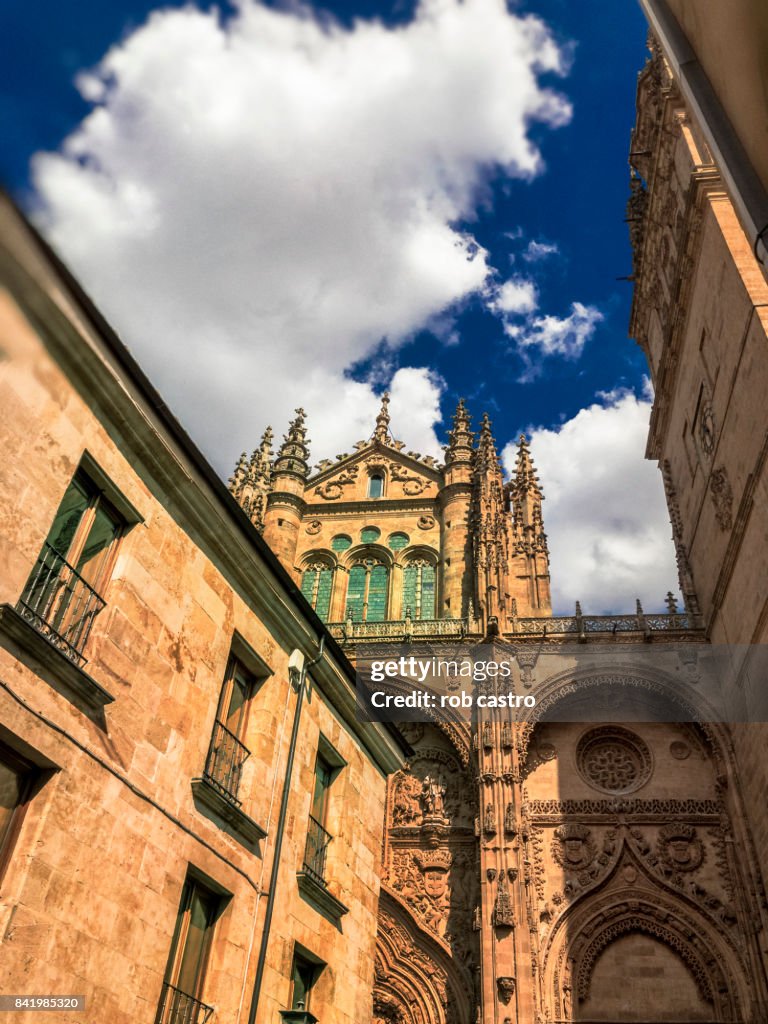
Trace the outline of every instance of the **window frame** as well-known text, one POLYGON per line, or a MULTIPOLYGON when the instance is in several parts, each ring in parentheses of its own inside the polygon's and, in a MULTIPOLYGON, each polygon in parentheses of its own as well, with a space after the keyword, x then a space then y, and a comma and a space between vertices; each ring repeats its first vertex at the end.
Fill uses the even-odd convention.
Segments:
POLYGON ((29 624, 81 670, 87 662, 84 652, 88 644, 94 621, 107 604, 106 592, 114 574, 118 552, 127 533, 143 519, 98 466, 91 456, 85 452, 60 497, 38 555, 23 586, 16 609, 29 624), (104 546, 91 555, 88 562, 80 564, 101 511, 107 516, 112 533, 104 546), (59 516, 67 506, 67 496, 74 491, 78 499, 71 510, 79 516, 68 538, 67 513, 60 521, 59 516))
POLYGON ((0 760, 22 777, 19 797, 12 811, 4 832, 0 837, 0 882, 1 884, 9 866, 30 804, 36 790, 36 784, 41 777, 41 768, 29 761, 0 739, 0 760))
POLYGON ((207 880, 198 876, 196 872, 189 870, 184 880, 180 897, 167 961, 163 977, 163 986, 167 985, 191 999, 201 1003, 209 968, 216 924, 222 914, 228 898, 223 891, 208 884, 207 880), (196 971, 194 992, 187 992, 178 986, 189 932, 193 897, 197 890, 204 892, 210 901, 211 908, 206 924, 203 939, 203 950, 196 971))
POLYGON ((383 470, 377 469, 368 474, 368 484, 366 496, 368 500, 379 500, 385 496, 385 490, 386 478, 383 470), (380 490, 378 494, 372 493, 374 479, 380 482, 380 490))
POLYGON ((79 466, 62 496, 62 503, 67 492, 73 484, 78 484, 86 494, 88 503, 82 515, 66 552, 59 551, 49 540, 55 521, 55 517, 45 541, 61 558, 70 565, 81 579, 102 598, 106 586, 112 575, 119 545, 129 528, 125 518, 104 493, 79 466), (105 552, 92 581, 86 579, 78 565, 96 520, 97 512, 102 509, 115 524, 115 533, 105 549, 105 552))
POLYGON ((232 650, 230 650, 216 712, 216 721, 226 728, 245 747, 244 739, 247 733, 253 698, 259 685, 259 680, 255 675, 232 650), (240 712, 236 730, 231 729, 223 711, 231 701, 236 679, 239 673, 245 685, 245 695, 240 712))
POLYGON ((295 951, 292 961, 291 976, 290 1009, 309 1012, 313 990, 320 972, 317 964, 295 951), (304 993, 304 1000, 297 1000, 296 982, 297 974, 301 975, 302 971, 306 971, 309 975, 309 980, 302 979, 302 985, 304 993))
POLYGON ((350 600, 350 591, 353 580, 353 573, 355 569, 361 568, 365 574, 363 585, 359 595, 353 595, 356 603, 359 602, 360 618, 356 619, 352 616, 353 621, 368 622, 386 622, 391 609, 393 577, 391 564, 376 555, 369 555, 365 554, 355 559, 350 567, 347 582, 347 589, 345 597, 345 618, 349 618, 351 609, 350 600), (371 588, 371 579, 373 571, 378 568, 382 568, 386 575, 385 597, 382 618, 369 618, 369 611, 371 588))

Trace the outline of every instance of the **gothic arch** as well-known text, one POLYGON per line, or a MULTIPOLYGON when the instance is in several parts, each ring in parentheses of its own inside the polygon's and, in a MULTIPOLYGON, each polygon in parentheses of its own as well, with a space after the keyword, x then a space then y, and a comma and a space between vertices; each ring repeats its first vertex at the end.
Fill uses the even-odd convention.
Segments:
POLYGON ((567 1020, 579 1020, 579 1005, 588 999, 593 975, 600 957, 613 943, 626 936, 639 934, 651 937, 672 951, 687 968, 704 1003, 712 1008, 713 1021, 739 1021, 739 1008, 749 1003, 742 962, 736 948, 699 910, 693 903, 659 879, 652 876, 637 855, 622 843, 613 865, 604 879, 585 891, 558 919, 545 949, 545 975, 557 1007, 572 1003, 567 1020), (621 881, 620 872, 634 880, 629 885, 621 881))
POLYGON ((404 565, 416 559, 425 559, 435 566, 437 566, 439 559, 438 552, 433 548, 427 545, 419 544, 412 544, 397 552, 397 561, 404 565))
POLYGON ((388 889, 384 886, 381 893, 375 964, 374 1005, 374 1024, 471 1024, 470 999, 467 981, 447 949, 421 928, 388 889))
POLYGON ((384 564, 391 571, 395 563, 394 553, 382 543, 376 541, 365 543, 356 543, 342 553, 339 563, 348 569, 367 558, 373 558, 384 564))
POLYGON ((704 737, 722 772, 731 761, 730 753, 731 745, 727 730, 717 722, 722 716, 700 693, 688 686, 683 690, 679 681, 657 671, 638 671, 637 666, 619 664, 609 672, 591 669, 558 673, 535 690, 536 704, 534 708, 521 710, 518 748, 521 758, 521 763, 525 763, 535 726, 548 720, 567 721, 566 710, 572 703, 588 701, 591 712, 595 710, 594 698, 599 690, 614 696, 635 693, 639 698, 654 700, 657 713, 669 712, 669 719, 658 717, 654 721, 670 721, 694 727, 704 737))
POLYGON ((594 892, 567 910, 558 922, 546 950, 545 963, 545 984, 551 994, 552 1005, 562 1008, 563 1020, 580 1020, 580 1005, 589 998, 594 972, 601 957, 615 942, 628 935, 643 935, 653 938, 674 953, 686 967, 702 1000, 712 1011, 712 1020, 731 1023, 742 1020, 742 1009, 750 1005, 750 995, 743 969, 733 948, 697 910, 671 894, 660 895, 651 890, 624 885, 599 898, 594 892))
POLYGON ((321 548, 315 548, 307 551, 302 554, 298 564, 298 570, 302 572, 309 567, 316 563, 321 563, 334 571, 337 566, 337 559, 335 553, 327 549, 321 548))

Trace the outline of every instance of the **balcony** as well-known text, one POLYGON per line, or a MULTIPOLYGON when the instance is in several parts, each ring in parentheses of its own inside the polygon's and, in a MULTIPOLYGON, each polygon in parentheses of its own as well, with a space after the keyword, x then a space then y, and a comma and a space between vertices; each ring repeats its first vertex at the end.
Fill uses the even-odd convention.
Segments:
MULTIPOLYGON (((582 615, 578 609, 575 615, 558 615, 534 617, 522 617, 512 614, 501 636, 531 637, 574 636, 580 640, 590 637, 601 638, 627 633, 638 633, 647 636, 661 632, 672 632, 691 635, 698 631, 700 624, 687 614, 678 612, 647 614, 639 608, 635 614, 619 615, 582 615)), ((342 643, 373 644, 381 641, 407 643, 413 641, 462 640, 469 636, 476 640, 482 637, 477 622, 473 625, 466 619, 438 619, 422 620, 406 618, 401 620, 328 622, 329 632, 342 643)))
POLYGON ((335 921, 348 912, 348 908, 329 891, 325 876, 327 852, 332 837, 315 818, 310 815, 302 870, 297 874, 300 893, 327 917, 335 921))
POLYGON ((46 542, 17 605, 18 613, 80 669, 87 663, 82 653, 96 616, 105 606, 104 600, 52 546, 46 542))
POLYGON ((325 869, 328 846, 333 838, 314 817, 310 815, 304 859, 303 870, 319 884, 326 886, 325 869))
POLYGON ((156 1017, 155 1024, 206 1024, 214 1014, 214 1009, 166 982, 164 984, 156 1017))
POLYGON ((685 632, 692 631, 695 627, 687 613, 672 613, 646 614, 640 609, 635 614, 621 615, 583 615, 579 612, 572 616, 513 617, 511 631, 516 634, 531 636, 549 636, 575 634, 582 636, 591 634, 642 633, 651 633, 677 631, 685 632))
POLYGON ((254 846, 266 836, 266 831, 242 810, 239 792, 244 764, 250 756, 250 752, 224 724, 216 719, 202 777, 192 780, 193 795, 198 809, 207 814, 212 811, 220 825, 223 821, 239 840, 243 840, 250 846, 254 846))
POLYGON ((221 721, 216 719, 203 775, 205 780, 219 792, 223 797, 239 808, 241 801, 237 798, 244 764, 251 753, 221 721))

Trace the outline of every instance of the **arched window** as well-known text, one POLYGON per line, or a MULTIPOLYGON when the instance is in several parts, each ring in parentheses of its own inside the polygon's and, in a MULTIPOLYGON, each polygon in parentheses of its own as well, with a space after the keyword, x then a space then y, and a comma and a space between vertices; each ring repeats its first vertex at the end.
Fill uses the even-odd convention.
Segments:
POLYGON ((407 534, 400 532, 391 533, 387 541, 389 548, 395 551, 405 548, 409 542, 409 537, 407 534))
POLYGON ((376 473, 369 476, 368 495, 369 498, 380 498, 383 494, 383 488, 384 482, 383 477, 380 473, 376 473))
POLYGON ((328 621, 332 589, 333 575, 333 569, 325 562, 316 562, 306 567, 302 576, 301 588, 302 593, 323 621, 328 621))
POLYGON ((403 576, 403 617, 409 613, 412 619, 435 619, 435 565, 423 559, 415 559, 405 566, 403 576))
POLYGON ((389 571, 387 567, 373 559, 366 559, 352 566, 350 571, 347 595, 347 617, 351 617, 353 621, 384 621, 387 615, 389 571))

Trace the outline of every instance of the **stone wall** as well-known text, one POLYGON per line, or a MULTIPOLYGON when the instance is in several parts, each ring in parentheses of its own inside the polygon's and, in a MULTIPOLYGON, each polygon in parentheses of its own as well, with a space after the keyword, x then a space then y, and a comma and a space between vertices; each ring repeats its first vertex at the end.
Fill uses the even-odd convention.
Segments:
MULTIPOLYGON (((185 877, 189 870, 222 897, 201 999, 215 1008, 214 1021, 247 1021, 262 927, 296 694, 289 683, 288 658, 296 646, 312 657, 323 629, 247 523, 238 527, 239 510, 205 483, 200 460, 164 429, 138 380, 118 358, 13 211, 4 203, 0 334, 3 350, 0 368, 0 563, 0 738, 39 769, 37 783, 18 832, 0 888, 1 991, 85 995, 88 1014, 62 1013, 58 1020, 128 1022, 154 1020, 185 877), (78 668, 14 611, 64 493, 87 449, 88 467, 96 467, 135 516, 121 541, 86 648, 87 664, 78 668), (193 793, 192 780, 201 780, 232 646, 258 679, 241 740, 250 752, 237 789, 241 809, 193 793)), ((291 1004, 291 963, 296 943, 325 963, 312 993, 312 1011, 321 1019, 356 1023, 370 1016, 386 773, 401 764, 402 750, 384 728, 356 723, 349 665, 334 648, 313 668, 298 739, 270 942, 258 1019, 266 1023, 291 1004), (316 756, 321 734, 343 764, 330 788, 327 828, 333 836, 326 867, 327 890, 349 910, 338 920, 298 891, 297 873, 302 867, 316 756)), ((30 1017, 11 1012, 9 1022, 30 1017)))

